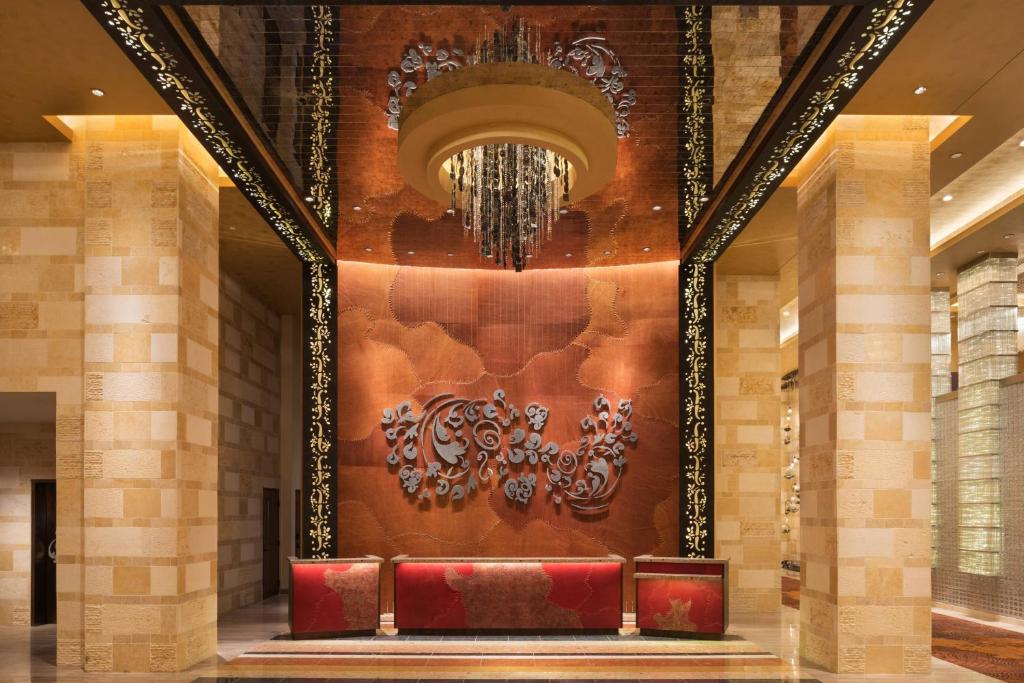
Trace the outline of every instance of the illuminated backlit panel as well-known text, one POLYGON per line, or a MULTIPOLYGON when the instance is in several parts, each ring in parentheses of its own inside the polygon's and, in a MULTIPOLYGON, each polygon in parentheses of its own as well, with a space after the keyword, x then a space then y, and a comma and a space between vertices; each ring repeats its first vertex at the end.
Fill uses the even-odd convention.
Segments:
POLYGON ((1000 424, 1000 380, 1016 373, 1016 257, 991 256, 960 271, 958 275, 959 318, 958 323, 959 373, 958 408, 958 487, 959 521, 958 526, 959 570, 970 574, 999 575, 1002 569, 1001 554, 1002 550, 1000 424))
POLYGON ((936 398, 951 391, 951 375, 950 371, 951 357, 950 295, 948 290, 932 290, 931 295, 931 395, 932 436, 931 443, 932 489, 931 498, 932 562, 933 566, 938 564, 940 513, 938 488, 936 484, 938 463, 937 458, 938 424, 936 417, 936 398))

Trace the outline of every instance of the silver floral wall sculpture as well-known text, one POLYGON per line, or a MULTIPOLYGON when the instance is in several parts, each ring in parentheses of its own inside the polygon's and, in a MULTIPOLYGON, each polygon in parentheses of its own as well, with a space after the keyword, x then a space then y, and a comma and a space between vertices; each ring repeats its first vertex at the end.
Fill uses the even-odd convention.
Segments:
POLYGON ((428 400, 418 415, 407 401, 384 411, 381 425, 391 449, 385 460, 394 469, 405 492, 421 500, 438 499, 460 500, 484 484, 496 480, 509 500, 526 507, 535 494, 540 480, 554 505, 566 504, 574 511, 585 513, 605 511, 618 487, 627 461, 624 450, 638 441, 631 422, 632 406, 630 399, 620 400, 615 413, 603 394, 594 400, 592 413, 580 420, 581 435, 577 449, 562 451, 555 441, 544 442, 542 434, 548 418, 548 409, 537 403, 527 404, 524 414, 507 400, 503 389, 496 389, 491 399, 469 399, 441 393, 428 400))
MULTIPOLYGON (((571 72, 593 83, 607 97, 615 112, 618 138, 628 137, 630 129, 628 117, 637 100, 635 89, 626 89, 624 79, 628 77, 627 71, 605 37, 598 35, 587 35, 574 40, 565 48, 555 40, 547 54, 547 65, 552 68, 571 72)), ((474 57, 457 48, 448 49, 417 43, 415 47, 408 48, 397 68, 388 72, 387 83, 391 92, 385 111, 390 129, 398 130, 402 104, 416 90, 418 74, 428 81, 439 75, 474 63, 474 57)))

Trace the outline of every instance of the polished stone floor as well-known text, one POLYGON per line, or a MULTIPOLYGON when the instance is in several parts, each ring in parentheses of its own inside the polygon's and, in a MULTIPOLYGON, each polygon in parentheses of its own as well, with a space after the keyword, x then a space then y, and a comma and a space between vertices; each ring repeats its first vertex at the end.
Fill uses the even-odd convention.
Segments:
MULTIPOLYGON (((54 627, 20 628, 0 627, 0 681, 160 681, 189 682, 197 680, 277 680, 300 678, 307 681, 345 679, 444 679, 449 681, 474 678, 530 680, 576 679, 629 680, 639 679, 721 681, 875 681, 935 681, 941 683, 966 683, 995 680, 935 658, 930 676, 834 676, 798 660, 799 612, 783 607, 778 615, 735 622, 730 627, 731 638, 723 641, 686 641, 679 645, 639 639, 579 641, 572 665, 528 656, 510 662, 509 658, 480 664, 481 657, 465 660, 420 656, 411 667, 386 656, 373 663, 329 661, 316 666, 313 653, 310 662, 264 662, 258 657, 247 661, 246 653, 294 650, 295 641, 273 639, 286 631, 287 600, 279 597, 225 616, 219 626, 218 657, 179 675, 89 674, 55 668, 54 627), (630 660, 602 662, 600 657, 586 658, 587 649, 634 648, 638 642, 659 652, 633 653, 630 660), (758 659, 755 663, 744 657, 701 662, 683 658, 701 648, 704 642, 708 652, 733 653, 758 659), (667 653, 681 660, 665 666, 650 666, 667 653)), ((366 646, 384 642, 394 651, 428 644, 442 656, 445 647, 468 647, 467 640, 433 640, 423 641, 388 639, 363 641, 366 646)), ((539 639, 531 642, 532 649, 566 651, 573 646, 564 641, 539 639)), ((359 648, 352 640, 344 643, 346 652, 359 648)), ((329 650, 327 643, 312 647, 329 650)))

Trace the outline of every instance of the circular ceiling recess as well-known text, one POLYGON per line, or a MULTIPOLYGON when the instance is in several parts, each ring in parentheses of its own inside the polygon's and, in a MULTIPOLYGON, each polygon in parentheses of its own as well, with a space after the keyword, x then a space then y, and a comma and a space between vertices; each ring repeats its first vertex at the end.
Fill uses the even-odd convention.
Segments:
POLYGON ((539 64, 509 62, 505 63, 480 63, 440 74, 418 88, 410 97, 403 108, 399 124, 397 161, 400 170, 409 185, 424 195, 442 204, 448 204, 452 198, 452 175, 449 161, 458 153, 487 145, 506 143, 527 145, 551 151, 565 159, 569 166, 569 202, 578 201, 598 191, 614 177, 618 143, 614 110, 605 95, 590 82, 574 74, 539 64))

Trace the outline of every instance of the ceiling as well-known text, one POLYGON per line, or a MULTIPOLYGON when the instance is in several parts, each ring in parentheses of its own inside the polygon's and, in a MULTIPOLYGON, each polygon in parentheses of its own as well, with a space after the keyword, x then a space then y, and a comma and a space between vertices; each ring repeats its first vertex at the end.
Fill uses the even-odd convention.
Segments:
MULTIPOLYGON (((1024 151, 1018 144, 1024 136, 1024 48, 1018 27, 1024 24, 1024 2, 1005 3, 988 0, 936 0, 843 111, 852 114, 926 114, 935 117, 953 115, 969 117, 949 128, 952 134, 938 136, 933 147, 931 177, 933 229, 932 287, 955 289, 955 270, 984 254, 1015 250, 1024 239, 1024 151), (920 84, 928 88, 923 95, 913 94, 920 84), (954 195, 950 202, 941 201, 946 194, 954 195)), ((717 263, 720 272, 762 274, 775 272, 796 253, 796 213, 792 187, 781 187, 717 263)))
MULTIPOLYGON (((506 23, 511 15, 496 6, 349 5, 340 8, 341 32, 338 51, 339 115, 336 138, 338 173, 338 258, 392 264, 470 268, 495 267, 478 255, 478 248, 462 229, 459 217, 446 215, 445 208, 419 195, 403 181, 396 163, 397 133, 389 128, 385 110, 390 94, 388 74, 417 43, 471 52, 478 38, 506 23)), ((529 268, 559 268, 673 260, 678 259, 677 158, 682 153, 678 128, 680 41, 677 16, 671 5, 623 6, 516 6, 515 13, 540 32, 542 52, 556 40, 565 45, 584 35, 603 35, 626 69, 625 88, 637 90, 637 101, 629 116, 630 136, 619 141, 616 177, 602 191, 570 207, 529 268)), ((304 134, 296 118, 305 104, 301 64, 304 44, 309 40, 310 22, 301 6, 252 7, 203 4, 187 6, 188 15, 294 178, 300 177, 304 134)), ((716 177, 730 163, 824 16, 827 6, 714 6, 711 36, 715 73, 713 130, 716 177)))
POLYGON ((236 187, 228 187, 220 189, 220 264, 222 269, 240 281, 262 301, 280 314, 297 314, 300 309, 302 274, 300 263, 236 187))
MULTIPOLYGON (((0 62, 0 142, 66 141, 65 135, 43 118, 47 115, 98 114, 172 114, 171 110, 82 5, 81 0, 48 0, 34 3, 0 2, 0 33, 5 39, 3 58, 0 62), (89 92, 95 87, 103 89, 104 97, 97 97, 89 92)), ((221 188, 220 257, 223 267, 282 315, 297 312, 301 296, 300 264, 236 188, 221 188)))
POLYGON ((81 0, 45 0, 45 2, 0 2, 0 34, 3 38, 3 55, 0 59, 0 141, 64 141, 63 135, 42 118, 47 115, 100 114, 170 114, 171 110, 83 6, 81 0), (100 88, 106 93, 102 98, 92 95, 92 88, 100 88))
MULTIPOLYGON (((456 221, 400 183, 394 164, 395 133, 387 128, 383 111, 387 98, 386 75, 413 42, 453 43, 476 35, 505 16, 495 7, 355 6, 343 8, 339 140, 340 196, 339 257, 388 263, 482 267, 474 246, 456 221)), ((606 34, 630 73, 628 86, 638 90, 631 137, 621 141, 618 176, 605 190, 575 207, 556 227, 555 234, 531 267, 600 265, 676 258, 675 116, 674 17, 666 6, 607 8, 520 8, 548 36, 567 40, 591 30, 606 34)), ((1024 24, 1024 4, 973 0, 937 0, 848 105, 848 113, 964 114, 971 119, 942 142, 933 153, 932 180, 936 196, 1024 128, 1024 56, 1017 27, 1024 24), (919 84, 929 88, 923 96, 912 93, 919 84)), ((167 114, 170 110, 81 5, 80 0, 48 0, 44 3, 0 4, 0 29, 6 40, 0 75, 0 141, 38 141, 63 139, 42 117, 48 114, 167 114), (105 97, 92 96, 92 87, 103 88, 105 97)), ((714 7, 716 176, 725 168, 799 48, 807 42, 824 8, 714 7)), ((224 189, 221 255, 226 268, 265 295, 279 311, 293 310, 299 294, 298 264, 235 189, 224 189)), ((261 19, 261 30, 239 33, 238 45, 260 42, 279 58, 270 74, 283 84, 273 96, 248 97, 251 108, 263 112, 264 126, 276 126, 279 150, 303 136, 297 113, 303 104, 301 82, 289 88, 281 76, 301 60, 295 47, 308 29, 293 7, 271 7, 261 19)), ((725 271, 760 272, 777 268, 795 254, 795 210, 792 189, 782 188, 718 262, 725 271)), ((949 241, 933 259, 933 285, 946 286, 956 267, 979 255, 1015 245, 1024 232, 1024 213, 1013 208, 949 241)), ((235 53, 235 73, 251 72, 247 83, 268 82, 267 70, 235 53)), ((202 11, 242 12, 244 8, 207 6, 202 11)), ((227 42, 216 49, 231 64, 227 42)), ((957 201, 969 199, 958 186, 957 201)))

